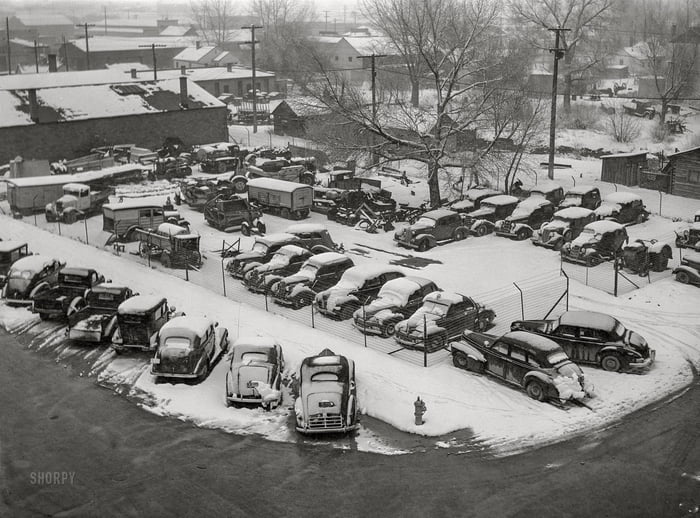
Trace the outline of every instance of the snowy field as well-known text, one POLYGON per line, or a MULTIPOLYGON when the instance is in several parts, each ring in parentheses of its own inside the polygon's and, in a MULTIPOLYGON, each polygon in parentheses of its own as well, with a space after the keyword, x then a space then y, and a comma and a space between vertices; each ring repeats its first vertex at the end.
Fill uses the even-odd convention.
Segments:
MULTIPOLYGON (((606 427, 626 414, 684 388, 693 378, 693 366, 700 367, 700 323, 697 312, 700 290, 666 278, 618 299, 572 281, 570 309, 590 309, 610 313, 643 335, 657 352, 655 364, 647 374, 616 374, 584 366, 585 375, 596 386, 596 395, 585 407, 575 406, 564 409, 532 400, 523 392, 489 378, 456 369, 447 358, 426 368, 360 345, 360 339, 349 340, 350 324, 346 333, 329 333, 234 299, 237 292, 229 288, 228 297, 222 295, 221 261, 215 250, 239 237, 239 233, 225 234, 206 225, 201 214, 182 205, 181 212, 199 235, 206 260, 200 272, 189 272, 190 282, 183 280, 183 271, 165 269, 155 261, 149 269, 143 258, 133 254, 135 244, 127 245, 127 253, 117 256, 111 248, 100 248, 109 236, 101 230, 101 216, 86 222, 90 245, 84 245, 86 228, 82 223, 61 227, 62 236, 57 235, 57 224, 47 224, 41 214, 21 222, 2 216, 0 238, 27 240, 35 253, 55 255, 73 265, 94 267, 115 282, 127 284, 142 294, 163 294, 178 310, 213 317, 229 330, 231 337, 266 334, 274 336, 283 346, 289 374, 296 371, 302 359, 326 347, 356 360, 358 392, 362 412, 399 430, 436 438, 436 446, 444 445, 444 436, 468 428, 479 443, 491 447, 498 453, 509 453, 606 427), (413 424, 413 402, 418 395, 427 403, 426 423, 420 427, 413 424)), ((275 441, 296 441, 289 390, 282 406, 273 411, 225 408, 223 383, 228 362, 221 360, 207 380, 198 385, 155 384, 147 369, 147 357, 115 356, 111 349, 96 349, 70 344, 55 350, 63 357, 81 357, 101 383, 132 395, 147 410, 236 433, 259 434, 275 441)), ((524 243, 492 236, 472 238, 421 253, 396 248, 389 233, 370 234, 328 221, 314 212, 308 221, 326 223, 334 239, 350 250, 363 251, 350 256, 358 264, 396 259, 396 252, 432 259, 426 267, 406 273, 428 277, 441 287, 468 294, 482 294, 548 272, 556 277, 559 266, 559 254, 524 243)), ((700 201, 664 195, 660 215, 658 192, 633 189, 642 195, 653 216, 645 224, 628 227, 631 237, 671 239, 700 206, 700 201)), ((569 160, 573 167, 556 178, 565 188, 577 183, 596 184, 604 194, 615 190, 614 186, 598 182, 600 161, 569 160)), ((0 323, 11 331, 25 329, 31 325, 47 326, 28 311, 0 306, 0 323)), ((124 196, 156 195, 159 202, 174 191, 166 181, 134 186, 120 186, 118 193, 124 196)), ((386 453, 403 452, 364 427, 355 439, 357 449, 386 453)), ((426 191, 421 181, 405 188, 384 177, 385 184, 400 197, 420 199, 426 191)), ((63 330, 48 325, 37 349, 63 340, 63 330)), ((291 222, 266 215, 268 232, 280 232, 291 222)), ((242 238, 243 248, 250 245, 252 238, 242 238)), ((227 286, 238 283, 229 279, 227 286)))

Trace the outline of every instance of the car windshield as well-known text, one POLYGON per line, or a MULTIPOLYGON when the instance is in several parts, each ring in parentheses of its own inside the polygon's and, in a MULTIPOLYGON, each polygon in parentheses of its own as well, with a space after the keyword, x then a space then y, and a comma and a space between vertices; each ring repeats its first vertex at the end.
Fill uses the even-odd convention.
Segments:
POLYGON ((262 352, 246 352, 241 357, 241 364, 249 364, 255 362, 267 362, 268 358, 267 354, 262 352))
POLYGON ((256 242, 255 242, 252 248, 252 251, 263 253, 267 253, 269 247, 266 243, 258 241, 256 242))
POLYGON ((429 227, 433 227, 436 225, 436 221, 430 218, 426 217, 420 217, 416 222, 417 227, 418 226, 429 227))
POLYGON ((547 362, 551 365, 555 365, 561 362, 565 361, 569 359, 565 352, 562 350, 550 353, 547 357, 547 362))
POLYGON ((511 219, 517 219, 526 218, 531 215, 533 211, 532 208, 524 207, 516 207, 516 208, 511 215, 511 219))
POLYGON ((449 304, 445 304, 435 301, 429 300, 424 302, 423 307, 424 311, 433 314, 440 316, 446 315, 449 308, 449 304))
POLYGON ((565 199, 570 200, 579 201, 582 199, 582 195, 578 194, 570 193, 565 196, 565 199))

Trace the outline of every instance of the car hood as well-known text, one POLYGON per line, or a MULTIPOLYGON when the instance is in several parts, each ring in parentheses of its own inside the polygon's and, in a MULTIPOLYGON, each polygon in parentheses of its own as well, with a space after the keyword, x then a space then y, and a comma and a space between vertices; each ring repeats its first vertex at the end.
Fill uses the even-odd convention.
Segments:
POLYGON ((561 201, 558 207, 558 211, 564 208, 581 206, 581 200, 579 197, 578 199, 574 198, 565 198, 565 199, 561 201))
POLYGON ((553 220, 542 226, 541 230, 555 231, 559 232, 567 229, 571 226, 567 221, 559 220, 553 220))
MULTIPOLYGON (((365 317, 378 316, 380 312, 388 310, 393 310, 397 309, 396 301, 391 298, 379 298, 372 301, 369 305, 365 305, 364 312, 365 317)), ((362 307, 358 310, 358 314, 361 318, 362 314, 362 307)))
POLYGON ((481 217, 484 217, 489 216, 495 213, 495 208, 487 207, 482 207, 477 210, 472 212, 469 214, 472 218, 476 218, 477 219, 481 217))
POLYGON ((286 286, 288 286, 304 282, 311 282, 316 277, 312 273, 308 273, 301 271, 293 275, 285 277, 282 281, 286 286))
POLYGON ((94 314, 77 322, 73 326, 74 329, 84 331, 97 331, 101 330, 102 326, 107 322, 113 318, 113 315, 105 314, 94 314))
POLYGON ((571 243, 571 247, 584 247, 585 245, 594 243, 599 241, 593 236, 589 234, 582 233, 575 239, 571 243))
POLYGON ((264 255, 263 253, 256 251, 249 251, 238 254, 232 261, 234 264, 253 260, 262 258, 264 255))
POLYGON ((619 204, 613 203, 603 202, 594 212, 601 217, 606 217, 611 216, 620 211, 621 207, 619 204))

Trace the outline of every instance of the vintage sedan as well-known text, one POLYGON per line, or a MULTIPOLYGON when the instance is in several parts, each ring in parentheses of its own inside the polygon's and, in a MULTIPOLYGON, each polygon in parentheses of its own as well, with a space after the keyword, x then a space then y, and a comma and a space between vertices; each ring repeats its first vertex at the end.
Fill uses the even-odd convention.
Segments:
POLYGON ((225 269, 235 278, 243 279, 246 273, 255 267, 268 262, 273 256, 275 252, 285 245, 301 243, 299 237, 292 234, 284 233, 268 234, 264 236, 257 236, 251 250, 240 253, 226 263, 225 269))
POLYGON ((100 283, 87 292, 85 299, 85 306, 73 313, 67 315, 68 325, 66 333, 70 339, 78 341, 98 343, 106 340, 110 341, 117 327, 117 309, 122 302, 135 295, 130 288, 110 283, 100 283))
POLYGON ((572 362, 563 349, 554 341, 544 337, 521 331, 513 331, 500 336, 475 332, 465 332, 462 340, 450 344, 454 365, 460 368, 488 374, 524 389, 529 396, 535 400, 559 402, 570 400, 582 400, 592 395, 593 387, 587 384, 583 373, 579 366, 572 362))
POLYGON ((495 232, 497 236, 513 238, 517 240, 524 240, 532 237, 533 233, 544 224, 552 219, 555 209, 552 203, 543 197, 537 197, 528 198, 520 202, 511 215, 507 216, 504 220, 497 221, 495 225, 495 232))
POLYGON ((470 298, 460 294, 449 292, 436 291, 424 297, 422 306, 407 319, 396 324, 394 337, 397 342, 405 347, 410 348, 424 349, 429 353, 445 347, 450 339, 457 338, 466 330, 484 330, 488 328, 496 317, 495 312, 470 298))
POLYGON ((356 310, 353 315, 353 325, 363 333, 372 334, 378 334, 383 337, 394 336, 396 324, 410 316, 422 305, 424 297, 429 294, 440 290, 434 282, 425 278, 409 276, 388 281, 381 289, 376 299, 369 304, 356 310))
POLYGON ((644 205, 642 198, 637 194, 629 192, 613 192, 604 197, 600 206, 594 211, 599 219, 608 219, 623 224, 638 224, 647 220, 650 214, 644 205))
POLYGON ((159 346, 152 361, 151 372, 159 381, 165 378, 178 379, 190 379, 203 380, 208 374, 218 358, 228 350, 228 330, 212 319, 207 317, 191 316, 179 316, 170 320, 161 327, 158 333, 158 340, 159 346))
POLYGON ((421 251, 425 251, 438 245, 465 239, 468 235, 468 229, 461 214, 447 209, 436 209, 422 214, 415 223, 400 229, 394 235, 394 241, 400 246, 411 248, 421 251))
POLYGON ((557 342, 573 361, 600 366, 604 370, 616 372, 623 370, 641 370, 650 367, 655 358, 655 351, 649 347, 645 339, 634 331, 629 330, 615 318, 606 314, 590 311, 567 311, 555 320, 530 320, 516 321, 511 324, 511 330, 521 330, 547 337, 557 342))
POLYGON ((480 208, 468 214, 464 219, 464 224, 469 230, 469 232, 478 236, 484 236, 494 231, 496 222, 502 220, 511 215, 520 201, 517 197, 509 195, 499 195, 490 197, 481 201, 480 208))
POLYGON ((257 404, 268 410, 281 404, 282 400, 281 383, 285 365, 281 346, 271 337, 242 337, 237 339, 232 348, 231 360, 226 377, 225 399, 227 406, 234 406, 238 404, 257 404))
POLYGON ((675 280, 684 284, 691 284, 700 285, 700 252, 686 252, 681 259, 681 264, 672 271, 673 275, 675 276, 675 280))
POLYGON ((4 286, 7 274, 11 266, 18 260, 31 254, 28 250, 28 246, 26 242, 7 240, 4 241, 0 239, 0 289, 4 286))
POLYGON ((537 185, 531 188, 527 193, 528 197, 537 198, 537 197, 544 198, 551 202, 556 207, 564 198, 564 190, 560 185, 552 182, 546 182, 546 183, 537 185))
POLYGON ((466 191, 463 195, 461 200, 452 202, 449 206, 450 210, 464 214, 466 214, 478 209, 480 206, 481 201, 487 198, 498 195, 503 193, 500 191, 488 188, 473 188, 466 191))
POLYGON ((559 210, 554 213, 552 221, 543 225, 532 237, 532 243, 537 246, 541 246, 559 251, 567 243, 578 237, 586 225, 596 220, 595 214, 592 210, 581 207, 570 207, 559 210))
POLYGON ((64 267, 65 263, 54 257, 38 255, 30 255, 15 261, 11 266, 8 272, 5 284, 2 290, 2 296, 8 306, 32 306, 34 295, 56 284, 59 270, 64 267))
POLYGON ((564 198, 559 205, 559 209, 562 209, 572 207, 579 207, 594 210, 600 206, 601 202, 601 196, 598 187, 587 185, 579 185, 571 188, 567 191, 564 198))
POLYGON ((563 245, 560 252, 562 259, 571 262, 583 264, 589 267, 593 267, 607 260, 611 260, 622 251, 623 244, 628 241, 628 236, 624 226, 613 221, 602 220, 592 222, 585 226, 580 235, 572 241, 563 245))
POLYGON ((298 272, 306 260, 308 260, 312 255, 311 251, 296 245, 285 245, 277 251, 269 262, 257 266, 246 272, 244 277, 243 282, 247 289, 253 292, 262 293, 267 293, 272 285, 279 280, 287 276, 298 272))
POLYGON ((382 287, 386 282, 406 276, 398 268, 385 265, 371 264, 353 266, 345 271, 337 284, 317 294, 315 298, 315 304, 320 313, 343 320, 351 318, 354 312, 362 306, 372 301, 377 295, 382 287))
POLYGON ((119 354, 129 348, 145 351, 154 351, 158 346, 158 332, 164 324, 168 322, 172 317, 178 316, 174 307, 169 306, 166 298, 160 296, 146 295, 138 295, 130 298, 121 303, 117 309, 117 328, 112 337, 112 347, 115 353, 119 354))
POLYGON ((296 430, 305 434, 334 433, 348 433, 359 427, 359 408, 355 378, 355 365, 353 360, 334 353, 328 349, 324 349, 319 355, 305 358, 302 362, 298 375, 299 384, 298 393, 294 406, 296 418, 296 430))

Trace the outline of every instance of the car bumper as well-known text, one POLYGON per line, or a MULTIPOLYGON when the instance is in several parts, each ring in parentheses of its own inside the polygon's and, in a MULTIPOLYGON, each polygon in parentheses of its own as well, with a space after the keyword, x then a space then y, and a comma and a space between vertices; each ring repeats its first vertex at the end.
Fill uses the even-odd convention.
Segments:
POLYGON ((328 434, 333 433, 348 433, 355 430, 359 427, 359 424, 354 424, 354 425, 338 427, 330 428, 313 428, 301 426, 296 426, 296 430, 300 433, 308 435, 328 434))
POLYGON ((636 359, 633 361, 628 362, 627 366, 629 370, 635 371, 648 369, 654 363, 656 351, 650 348, 648 358, 640 359, 636 359))
POLYGON ((151 374, 159 378, 167 378, 188 379, 192 379, 196 378, 200 375, 196 373, 174 373, 165 371, 161 371, 151 368, 151 374))
POLYGON ((258 404, 262 404, 263 400, 262 396, 256 395, 250 395, 250 396, 238 394, 235 394, 226 396, 226 401, 230 403, 237 403, 258 404))
POLYGON ((27 299, 6 298, 8 299, 4 299, 5 304, 9 306, 29 306, 29 310, 33 310, 33 301, 28 299, 27 299))
POLYGON ((499 231, 498 230, 494 233, 498 236, 504 237, 513 238, 517 237, 517 234, 513 232, 499 231))
POLYGON ((423 349, 425 346, 425 342, 431 338, 428 335, 427 339, 421 336, 420 337, 416 336, 396 333, 395 336, 395 340, 400 344, 406 347, 411 348, 423 349))
POLYGON ((243 282, 244 286, 250 291, 256 293, 263 293, 267 290, 266 289, 264 284, 255 283, 251 283, 247 282, 244 278, 243 282))
POLYGON ((62 309, 56 308, 38 308, 33 305, 31 311, 34 313, 47 315, 52 316, 65 316, 65 311, 61 308, 62 309))
POLYGON ((353 319, 352 325, 362 332, 372 334, 382 334, 382 325, 376 321, 370 320, 371 321, 363 320, 357 320, 353 319))
POLYGON ((290 307, 295 305, 294 301, 290 299, 286 298, 282 298, 274 297, 272 299, 274 303, 285 306, 289 306, 290 307))
POLYGON ((134 344, 118 344, 112 343, 112 348, 119 352, 124 351, 128 349, 138 350, 146 352, 156 351, 157 345, 152 346, 148 345, 134 344))
POLYGON ((101 331, 89 331, 72 328, 68 330, 68 338, 72 340, 88 342, 100 342, 102 339, 102 335, 101 331))
POLYGON ((547 242, 540 240, 536 239, 532 239, 531 241, 533 245, 537 246, 546 247, 544 248, 554 249, 556 245, 556 243, 551 242, 547 242))
POLYGON ((403 247, 407 248, 416 249, 418 248, 418 244, 411 241, 407 241, 403 240, 395 239, 396 244, 403 247))

